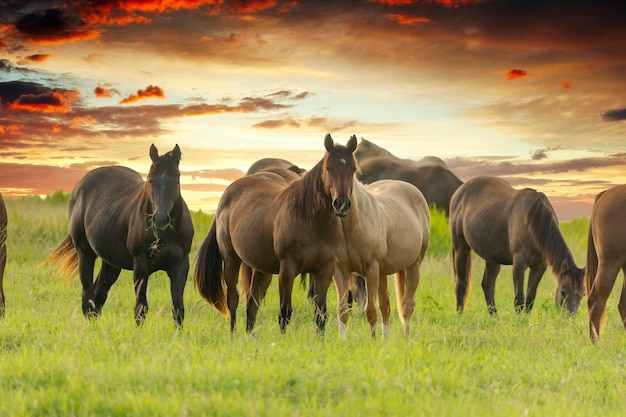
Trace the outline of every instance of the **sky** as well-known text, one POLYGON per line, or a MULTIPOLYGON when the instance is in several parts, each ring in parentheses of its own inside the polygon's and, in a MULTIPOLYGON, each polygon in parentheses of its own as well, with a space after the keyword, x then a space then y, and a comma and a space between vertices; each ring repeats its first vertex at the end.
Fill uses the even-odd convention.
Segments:
POLYGON ((561 220, 589 215, 595 194, 626 180, 626 2, 619 0, 490 0, 291 0, 145 0, 38 1, 0 0, 0 192, 6 197, 69 192, 87 171, 103 165, 126 165, 146 176, 150 164, 149 149, 153 142, 162 154, 179 144, 183 155, 180 166, 182 195, 192 210, 214 211, 222 191, 257 159, 271 157, 285 158, 304 168, 311 168, 324 156, 323 138, 327 132, 344 145, 352 134, 369 140, 403 158, 419 159, 430 154, 443 158, 454 173, 465 181, 482 174, 504 177, 516 188, 531 187, 547 194, 561 220))

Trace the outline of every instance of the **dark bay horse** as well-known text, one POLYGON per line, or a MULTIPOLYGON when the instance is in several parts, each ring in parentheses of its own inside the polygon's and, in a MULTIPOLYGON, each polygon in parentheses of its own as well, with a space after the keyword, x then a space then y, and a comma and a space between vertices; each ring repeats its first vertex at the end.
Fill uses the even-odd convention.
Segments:
POLYGON ((407 182, 415 186, 421 191, 429 205, 437 207, 442 210, 448 215, 449 211, 450 199, 458 187, 463 183, 453 172, 446 168, 441 166, 415 166, 404 163, 401 161, 392 159, 385 157, 377 157, 364 160, 359 166, 361 171, 357 176, 360 181, 366 184, 370 184, 380 180, 387 179, 399 180, 407 182))
POLYGON ((410 165, 418 167, 433 166, 440 166, 444 168, 448 168, 447 164, 440 158, 436 156, 426 156, 419 160, 400 158, 396 156, 386 149, 368 140, 361 138, 361 140, 358 144, 354 154, 359 164, 362 164, 367 158, 386 157, 410 165))
POLYGON ((292 314, 291 294, 296 274, 310 272, 315 280, 315 319, 318 329, 324 330, 326 318, 326 294, 335 270, 336 253, 342 238, 341 224, 337 216, 345 216, 348 212, 354 170, 352 154, 357 144, 355 139, 349 139, 347 146, 335 145, 331 136, 327 134, 324 141, 326 152, 322 159, 300 179, 291 183, 277 181, 274 173, 261 172, 235 180, 223 193, 211 228, 198 253, 194 278, 197 291, 222 314, 230 313, 230 329, 234 332, 239 295, 237 290, 238 272, 242 262, 256 270, 252 280, 251 294, 257 302, 248 303, 247 331, 253 330, 259 301, 269 285, 269 279, 257 279, 259 275, 278 274, 280 302, 279 323, 281 330, 285 331, 292 314))
MULTIPOLYGON (((588 238, 585 279, 588 297, 589 334, 592 341, 597 342, 603 329, 606 315, 606 302, 614 286, 619 270, 626 274, 626 185, 620 185, 611 188, 597 195, 592 210, 588 238)), ((626 327, 626 284, 624 282, 618 304, 618 309, 624 326, 626 327)))
POLYGON ((260 171, 270 168, 282 168, 290 170, 298 174, 302 175, 307 170, 301 168, 287 160, 279 158, 263 158, 254 162, 247 170, 246 175, 251 175, 260 171))
POLYGON ((0 317, 4 316, 5 308, 5 296, 4 291, 3 280, 7 257, 7 251, 6 244, 8 225, 8 217, 5 204, 1 193, 0 196, 0 317))
POLYGON ((337 267, 335 278, 338 291, 338 314, 340 322, 340 336, 345 337, 348 316, 346 280, 351 272, 356 272, 365 278, 366 295, 367 299, 364 307, 365 315, 370 325, 371 335, 374 336, 377 319, 376 304, 377 298, 382 318, 383 338, 389 335, 390 304, 387 283, 387 275, 396 274, 396 301, 405 336, 409 337, 410 323, 415 307, 415 294, 420 280, 420 268, 428 247, 430 238, 430 215, 427 203, 421 192, 415 187, 403 181, 391 180, 382 180, 369 185, 362 185, 354 177, 350 202, 350 212, 341 221, 344 238, 337 253, 337 267))
POLYGON ((515 310, 531 312, 538 285, 549 264, 558 281, 555 300, 558 305, 564 306, 575 315, 584 295, 583 276, 584 271, 576 266, 574 259, 560 231, 557 217, 546 196, 532 189, 515 190, 504 180, 494 177, 477 177, 468 181, 459 188, 451 200, 449 221, 452 239, 457 311, 461 312, 465 309, 471 284, 471 249, 486 261, 482 285, 489 313, 496 314, 496 307, 494 298, 496 278, 502 265, 513 265, 513 277, 515 292, 515 310), (530 268, 526 297, 524 293, 524 276, 526 268, 530 268))
POLYGON ((69 235, 45 262, 64 261, 62 269, 73 279, 78 268, 82 286, 82 311, 87 318, 99 315, 112 285, 116 282, 122 269, 133 270, 136 299, 134 314, 137 324, 142 323, 148 310, 146 295, 149 275, 158 270, 165 270, 170 278, 174 320, 181 326, 184 318, 183 294, 189 267, 189 256, 194 230, 189 210, 180 193, 179 166, 181 152, 177 144, 174 149, 159 157, 157 148, 153 144, 150 149, 152 164, 146 181, 136 172, 127 167, 115 166, 96 168, 82 178, 71 193, 69 201, 69 235), (101 257, 102 265, 94 284, 93 277, 94 264, 97 257, 101 257))

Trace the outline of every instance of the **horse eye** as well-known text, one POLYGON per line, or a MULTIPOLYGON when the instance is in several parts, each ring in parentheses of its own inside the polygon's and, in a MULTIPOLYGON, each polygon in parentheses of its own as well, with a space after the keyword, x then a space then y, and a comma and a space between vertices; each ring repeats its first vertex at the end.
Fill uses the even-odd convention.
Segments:
POLYGON ((563 290, 560 290, 560 294, 562 298, 566 298, 567 294, 565 290, 561 289, 563 290))

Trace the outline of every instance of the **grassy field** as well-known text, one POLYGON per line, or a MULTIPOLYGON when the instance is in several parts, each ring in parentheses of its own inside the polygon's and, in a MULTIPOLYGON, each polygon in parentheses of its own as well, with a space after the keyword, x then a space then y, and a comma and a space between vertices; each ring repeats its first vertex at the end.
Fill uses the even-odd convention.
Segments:
MULTIPOLYGON (((392 313, 392 336, 387 340, 369 338, 368 325, 358 310, 353 311, 346 340, 339 340, 333 287, 329 305, 331 314, 325 335, 318 334, 313 323, 313 309, 300 285, 294 288, 294 317, 285 335, 280 333, 277 322, 278 292, 274 282, 260 311, 254 336, 246 335, 243 302, 239 312, 239 328, 235 334, 229 333, 229 321, 210 307, 196 294, 190 277, 186 291, 186 318, 183 330, 176 330, 170 314, 169 280, 163 272, 151 276, 148 293, 150 309, 144 326, 136 327, 133 318, 134 299, 131 272, 124 272, 112 289, 100 319, 90 322, 84 319, 80 310, 80 285, 78 279, 67 285, 55 271, 38 265, 58 245, 67 233, 66 201, 61 194, 44 200, 32 197, 6 201, 9 213, 8 262, 4 283, 7 300, 7 314, 0 322, 0 416, 284 416, 393 415, 456 416, 570 416, 622 415, 626 406, 623 383, 626 379, 625 335, 616 310, 616 293, 610 298, 607 325, 599 345, 592 345, 587 338, 586 300, 575 319, 554 308, 555 279, 548 272, 540 285, 535 308, 531 314, 514 314, 511 269, 503 266, 496 292, 499 316, 488 317, 480 284, 483 262, 474 262, 474 290, 465 314, 459 316, 454 312, 453 282, 446 222, 438 213, 433 218, 432 248, 424 264, 410 340, 405 340, 395 307, 392 313)), ((579 264, 583 265, 588 219, 581 218, 561 226, 579 264)), ((195 212, 196 234, 192 257, 210 226, 210 216, 195 212)))

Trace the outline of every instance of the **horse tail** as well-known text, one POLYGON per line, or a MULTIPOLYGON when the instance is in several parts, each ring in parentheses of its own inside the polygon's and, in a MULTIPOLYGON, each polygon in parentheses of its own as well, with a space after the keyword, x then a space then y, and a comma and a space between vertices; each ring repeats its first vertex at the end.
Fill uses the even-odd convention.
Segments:
POLYGON ((70 282, 75 278, 78 273, 78 252, 75 247, 72 239, 69 234, 62 242, 41 264, 56 264, 60 263, 59 272, 64 276, 66 281, 70 282))
POLYGON ((406 318, 404 315, 404 310, 403 306, 406 289, 406 270, 401 270, 395 274, 396 299, 397 308, 399 313, 400 319, 403 325, 405 325, 406 318))
POLYGON ((241 263, 241 292, 244 299, 247 299, 250 293, 252 283, 252 279, 253 269, 245 263, 241 263))
POLYGON ((227 307, 226 296, 224 288, 222 269, 222 259, 217 242, 216 227, 216 218, 210 229, 197 254, 194 278, 195 287, 202 297, 224 315, 228 314, 227 307))
MULTIPOLYGON (((598 257, 594 239, 593 236, 593 209, 590 219, 588 235, 588 240, 586 258, 584 278, 586 293, 588 296, 594 283, 598 268, 598 257)), ((604 193, 604 191, 596 196, 594 203, 594 207, 598 200, 604 193)))

